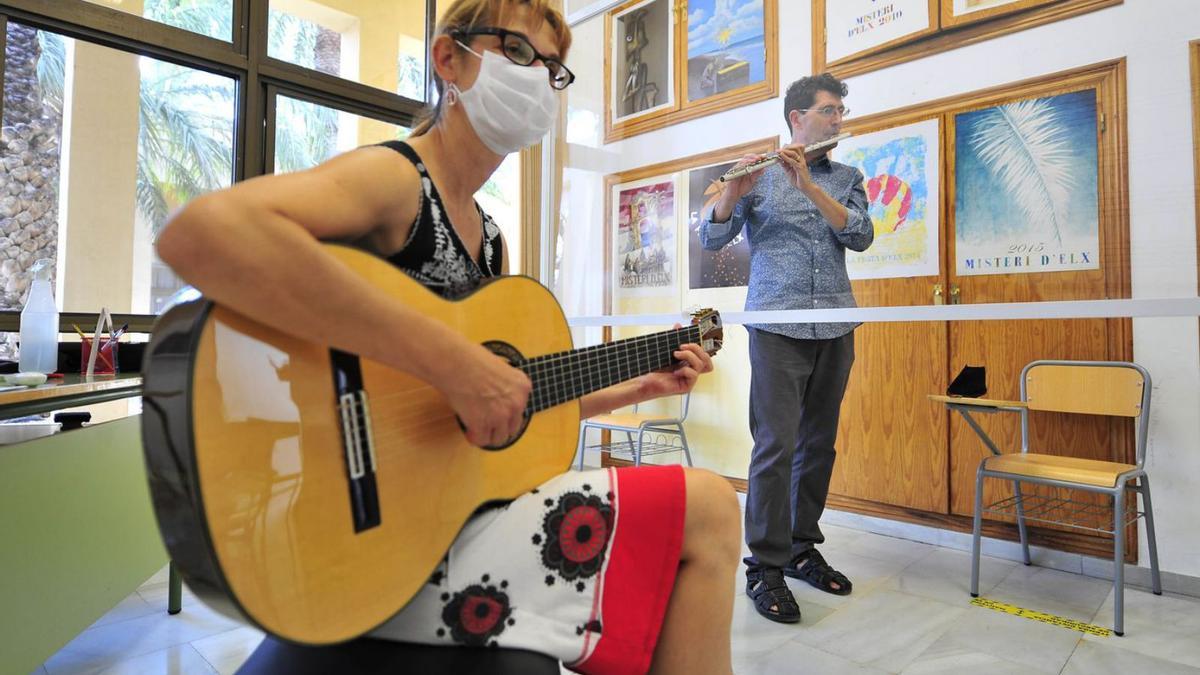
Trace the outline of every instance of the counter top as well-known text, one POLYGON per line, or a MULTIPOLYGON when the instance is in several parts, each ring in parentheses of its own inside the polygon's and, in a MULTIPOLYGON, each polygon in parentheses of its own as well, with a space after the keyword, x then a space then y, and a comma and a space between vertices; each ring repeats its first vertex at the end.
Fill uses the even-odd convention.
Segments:
POLYGON ((49 380, 40 386, 0 391, 0 419, 7 419, 65 408, 86 405, 125 398, 141 396, 142 378, 140 373, 127 374, 86 376, 75 374, 49 380))

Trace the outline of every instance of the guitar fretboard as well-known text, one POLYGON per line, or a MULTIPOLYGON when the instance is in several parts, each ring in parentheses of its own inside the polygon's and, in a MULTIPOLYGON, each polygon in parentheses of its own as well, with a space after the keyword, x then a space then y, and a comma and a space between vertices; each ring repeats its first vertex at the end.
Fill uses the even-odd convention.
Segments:
POLYGON ((700 328, 693 325, 674 330, 602 344, 582 349, 545 355, 524 361, 517 366, 530 377, 534 387, 526 409, 529 414, 535 413, 624 381, 673 365, 677 361, 673 355, 683 344, 700 342, 700 328))

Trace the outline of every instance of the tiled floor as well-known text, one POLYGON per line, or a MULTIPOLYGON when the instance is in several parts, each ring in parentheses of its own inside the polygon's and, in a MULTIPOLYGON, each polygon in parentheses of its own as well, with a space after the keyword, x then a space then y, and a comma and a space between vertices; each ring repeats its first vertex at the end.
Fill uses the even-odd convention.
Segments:
MULTIPOLYGON (((855 582, 854 593, 845 597, 832 596, 790 579, 804 616, 801 625, 781 625, 761 619, 742 590, 741 576, 730 584, 735 597, 733 625, 734 666, 736 674, 817 673, 989 674, 994 673, 1139 673, 1200 675, 1200 599, 1178 595, 1155 596, 1135 588, 1126 589, 1126 637, 1097 637, 968 605, 969 556, 958 551, 827 524, 824 555, 855 582)), ((73 673, 136 674, 162 673, 233 674, 262 639, 262 633, 224 618, 205 607, 185 589, 182 614, 166 615, 166 573, 164 569, 45 663, 38 673, 57 675, 73 673)), ((1112 619, 1112 585, 1096 578, 984 557, 981 569, 981 591, 988 598, 1109 627, 1112 619)))

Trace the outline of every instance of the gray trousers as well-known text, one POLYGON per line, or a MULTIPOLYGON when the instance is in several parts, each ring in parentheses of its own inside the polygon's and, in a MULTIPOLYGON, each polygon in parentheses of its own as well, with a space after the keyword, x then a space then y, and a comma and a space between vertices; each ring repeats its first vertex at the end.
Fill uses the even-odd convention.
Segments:
POLYGON ((817 523, 824 510, 835 457, 835 442, 841 404, 854 358, 854 332, 829 340, 802 340, 748 327, 751 369, 750 408, 750 428, 754 441, 749 473, 744 532, 752 556, 744 560, 749 567, 784 567, 796 556, 825 541, 817 523))

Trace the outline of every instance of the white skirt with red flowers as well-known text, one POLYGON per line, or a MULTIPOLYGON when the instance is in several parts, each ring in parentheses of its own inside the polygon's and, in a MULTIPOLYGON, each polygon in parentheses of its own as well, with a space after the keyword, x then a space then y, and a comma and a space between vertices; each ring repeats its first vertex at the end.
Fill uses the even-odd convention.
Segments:
POLYGON ((508 504, 475 515, 458 536, 447 557, 420 593, 398 614, 371 634, 374 638, 441 645, 493 646, 533 650, 554 656, 574 671, 586 673, 635 673, 648 671, 677 571, 682 543, 686 498, 683 471, 676 465, 571 472, 557 477, 508 504))

